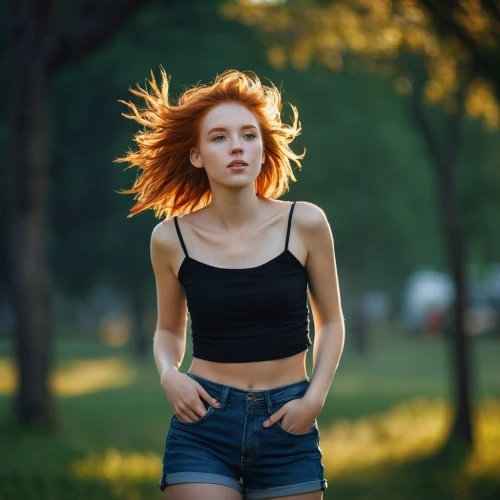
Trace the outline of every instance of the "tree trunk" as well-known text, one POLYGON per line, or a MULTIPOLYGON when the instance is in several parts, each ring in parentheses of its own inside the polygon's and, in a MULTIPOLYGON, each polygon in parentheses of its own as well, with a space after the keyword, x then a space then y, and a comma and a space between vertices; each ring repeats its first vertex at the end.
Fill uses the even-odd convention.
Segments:
MULTIPOLYGON (((438 168, 439 185, 442 222, 446 238, 446 247, 455 286, 456 295, 454 305, 452 309, 451 333, 453 356, 454 372, 455 420, 448 440, 452 441, 456 439, 463 440, 469 443, 473 442, 470 387, 471 381, 470 359, 465 327, 465 315, 468 302, 467 298, 465 245, 459 218, 456 191, 456 179, 452 179, 449 173, 453 171, 452 166, 438 168)), ((453 146, 458 149, 458 143, 453 146)))
POLYGON ((11 0, 7 13, 10 45, 13 49, 8 72, 11 78, 9 103, 10 113, 11 146, 7 180, 9 250, 9 285, 16 322, 15 329, 16 356, 19 384, 16 400, 17 415, 20 423, 34 426, 49 427, 54 423, 53 402, 48 380, 52 343, 50 271, 47 246, 48 226, 48 187, 50 82, 57 70, 85 56, 108 42, 131 16, 146 0, 119 0, 97 4, 73 26, 60 19, 58 0, 11 0))
POLYGON ((441 149, 424 112, 421 88, 415 88, 412 97, 413 116, 418 129, 425 141, 436 175, 439 193, 439 204, 447 254, 455 287, 456 297, 452 310, 451 327, 451 335, 453 354, 455 418, 448 440, 447 445, 455 441, 473 442, 471 398, 471 375, 468 345, 465 328, 465 315, 467 304, 467 284, 465 266, 466 261, 464 240, 460 223, 456 189, 456 174, 460 141, 460 127, 462 119, 463 105, 467 84, 464 84, 458 94, 458 111, 449 118, 446 144, 441 149))
POLYGON ((12 301, 16 319, 15 338, 19 386, 15 402, 18 419, 23 424, 45 427, 51 426, 53 416, 51 393, 48 386, 48 378, 51 350, 51 328, 50 275, 47 256, 48 186, 47 178, 48 138, 48 84, 47 69, 42 58, 37 57, 36 46, 39 32, 34 25, 34 19, 29 19, 19 44, 19 52, 11 76, 15 81, 12 85, 10 118, 12 135, 9 171, 8 205, 9 213, 9 273, 12 301))

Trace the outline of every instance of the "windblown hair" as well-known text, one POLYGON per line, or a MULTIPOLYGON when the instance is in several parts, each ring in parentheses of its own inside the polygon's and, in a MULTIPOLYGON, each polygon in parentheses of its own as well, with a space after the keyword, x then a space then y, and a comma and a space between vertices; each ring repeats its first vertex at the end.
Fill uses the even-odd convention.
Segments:
POLYGON ((212 85, 198 85, 185 91, 174 106, 169 103, 169 78, 161 67, 161 86, 157 84, 154 74, 149 82, 150 90, 143 88, 130 89, 131 93, 145 100, 146 107, 140 108, 130 102, 119 101, 128 106, 132 113, 122 115, 134 120, 145 128, 133 137, 138 146, 137 152, 129 150, 125 157, 117 158, 115 162, 129 162, 128 168, 137 167, 142 171, 131 189, 120 191, 124 194, 135 194, 136 205, 131 209, 129 217, 148 209, 153 209, 157 218, 170 217, 199 209, 210 203, 212 196, 208 178, 205 169, 192 167, 190 160, 190 150, 197 145, 201 120, 212 107, 221 103, 234 102, 245 106, 254 113, 260 125, 264 145, 265 161, 255 182, 256 194, 261 197, 278 198, 289 189, 289 180, 296 181, 289 161, 295 162, 300 169, 304 154, 295 154, 288 146, 301 131, 297 110, 292 104, 293 124, 288 125, 281 122, 281 94, 274 85, 264 86, 254 73, 229 70, 216 77, 212 85))

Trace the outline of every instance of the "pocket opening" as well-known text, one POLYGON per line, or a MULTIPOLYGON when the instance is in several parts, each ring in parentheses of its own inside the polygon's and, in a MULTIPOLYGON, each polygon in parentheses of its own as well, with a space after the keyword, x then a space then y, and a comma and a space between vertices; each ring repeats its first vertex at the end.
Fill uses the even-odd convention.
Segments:
POLYGON ((193 426, 199 424, 204 421, 206 420, 214 413, 215 409, 213 406, 209 405, 208 404, 208 408, 205 414, 203 415, 197 420, 193 422, 185 422, 181 420, 174 414, 173 417, 172 421, 180 424, 184 426, 193 426))
POLYGON ((312 428, 308 431, 304 433, 297 434, 290 432, 283 427, 280 420, 275 424, 278 428, 280 430, 286 435, 292 437, 305 437, 316 433, 317 427, 317 420, 314 421, 312 428))

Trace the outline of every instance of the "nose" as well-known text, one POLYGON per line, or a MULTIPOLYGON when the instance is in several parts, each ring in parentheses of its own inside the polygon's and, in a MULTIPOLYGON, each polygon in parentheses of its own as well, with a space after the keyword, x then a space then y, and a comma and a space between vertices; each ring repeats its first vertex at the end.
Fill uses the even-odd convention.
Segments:
POLYGON ((240 154, 244 153, 243 152, 243 149, 239 142, 234 142, 231 147, 230 152, 231 155, 240 154))

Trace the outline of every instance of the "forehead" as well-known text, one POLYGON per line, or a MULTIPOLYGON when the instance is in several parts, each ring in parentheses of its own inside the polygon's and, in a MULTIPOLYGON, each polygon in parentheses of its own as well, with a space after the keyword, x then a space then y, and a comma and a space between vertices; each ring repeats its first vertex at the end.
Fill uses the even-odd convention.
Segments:
POLYGON ((215 106, 208 111, 202 122, 202 130, 208 130, 213 127, 239 127, 247 125, 253 125, 258 128, 258 121, 254 114, 249 109, 242 105, 237 103, 223 103, 215 106))

